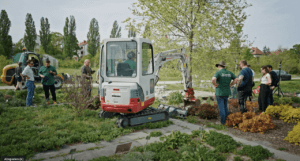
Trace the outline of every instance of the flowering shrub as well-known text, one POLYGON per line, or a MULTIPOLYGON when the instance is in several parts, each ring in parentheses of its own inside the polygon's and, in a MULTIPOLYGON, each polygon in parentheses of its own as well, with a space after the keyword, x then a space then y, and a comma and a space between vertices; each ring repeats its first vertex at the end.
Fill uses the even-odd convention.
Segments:
POLYGON ((283 140, 289 141, 287 142, 293 143, 297 145, 300 145, 300 122, 297 122, 299 123, 295 126, 294 127, 292 131, 289 131, 287 137, 283 140))
POLYGON ((225 125, 228 126, 235 128, 237 128, 239 124, 243 122, 243 114, 242 116, 241 112, 236 112, 238 113, 230 114, 229 114, 226 120, 226 121, 225 125))

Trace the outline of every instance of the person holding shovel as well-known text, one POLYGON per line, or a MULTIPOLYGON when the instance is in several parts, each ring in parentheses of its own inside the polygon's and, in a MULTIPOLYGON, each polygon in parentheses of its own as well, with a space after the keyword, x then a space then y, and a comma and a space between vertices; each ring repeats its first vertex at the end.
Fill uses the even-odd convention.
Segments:
POLYGON ((222 61, 217 64, 216 65, 216 66, 219 70, 214 75, 212 79, 212 83, 216 89, 215 88, 215 93, 218 105, 220 115, 221 119, 221 124, 225 124, 227 116, 229 115, 228 106, 227 108, 228 98, 230 94, 231 96, 231 92, 230 88, 233 84, 237 82, 237 77, 231 72, 225 69, 226 65, 225 66, 225 62, 222 61), (231 82, 232 80, 232 84, 231 82))

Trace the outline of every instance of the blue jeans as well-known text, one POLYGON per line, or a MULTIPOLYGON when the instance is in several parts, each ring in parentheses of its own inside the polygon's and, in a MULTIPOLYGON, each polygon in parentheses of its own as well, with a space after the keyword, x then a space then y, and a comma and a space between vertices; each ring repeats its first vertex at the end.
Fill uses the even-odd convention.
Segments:
POLYGON ((215 97, 217 98, 218 108, 219 108, 219 112, 221 119, 221 123, 224 125, 226 121, 226 119, 229 114, 228 107, 227 108, 228 99, 228 95, 227 97, 223 96, 224 97, 219 96, 215 97))
POLYGON ((26 83, 27 91, 26 106, 31 106, 32 104, 33 97, 34 95, 34 91, 35 87, 34 86, 34 82, 32 81, 27 81, 26 83))

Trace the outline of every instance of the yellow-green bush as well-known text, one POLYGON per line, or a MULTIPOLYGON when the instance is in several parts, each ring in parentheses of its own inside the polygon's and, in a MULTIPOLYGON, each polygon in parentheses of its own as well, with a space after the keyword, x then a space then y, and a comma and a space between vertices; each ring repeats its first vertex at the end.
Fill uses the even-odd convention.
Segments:
POLYGON ((292 131, 289 131, 287 137, 283 140, 289 141, 287 142, 293 143, 297 145, 300 145, 300 122, 297 122, 299 123, 295 126, 294 127, 292 131))
POLYGON ((281 105, 279 106, 268 106, 268 107, 265 113, 275 117, 278 117, 286 122, 290 123, 291 122, 295 122, 297 123, 300 119, 300 109, 298 108, 293 108, 292 106, 288 105, 281 105))

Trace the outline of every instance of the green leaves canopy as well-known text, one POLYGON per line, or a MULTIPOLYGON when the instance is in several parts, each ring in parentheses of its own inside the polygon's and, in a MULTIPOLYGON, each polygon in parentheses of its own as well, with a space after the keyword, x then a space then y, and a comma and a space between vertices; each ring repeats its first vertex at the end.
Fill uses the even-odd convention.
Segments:
POLYGON ((89 53, 93 56, 95 56, 97 52, 98 49, 99 51, 100 42, 100 38, 98 22, 95 18, 93 18, 90 23, 90 26, 89 31, 87 35, 88 43, 88 49, 87 49, 89 53))
POLYGON ((34 50, 36 43, 35 41, 37 36, 36 31, 35 25, 31 14, 29 13, 27 13, 26 18, 25 26, 26 26, 24 37, 24 41, 26 49, 29 51, 34 51, 34 50))
POLYGON ((42 17, 41 20, 41 30, 39 31, 40 33, 40 38, 41 44, 45 52, 48 53, 48 46, 51 40, 50 29, 50 25, 47 18, 45 20, 44 17, 42 17))
POLYGON ((6 56, 4 57, 9 57, 9 56, 11 52, 12 46, 12 39, 10 35, 9 34, 8 36, 11 25, 11 22, 8 17, 7 12, 5 10, 1 10, 0 17, 0 45, 1 45, 3 50, 1 54, 2 55, 6 56))
POLYGON ((114 21, 113 27, 111 33, 110 38, 121 38, 121 26, 120 28, 117 22, 118 21, 114 21))

